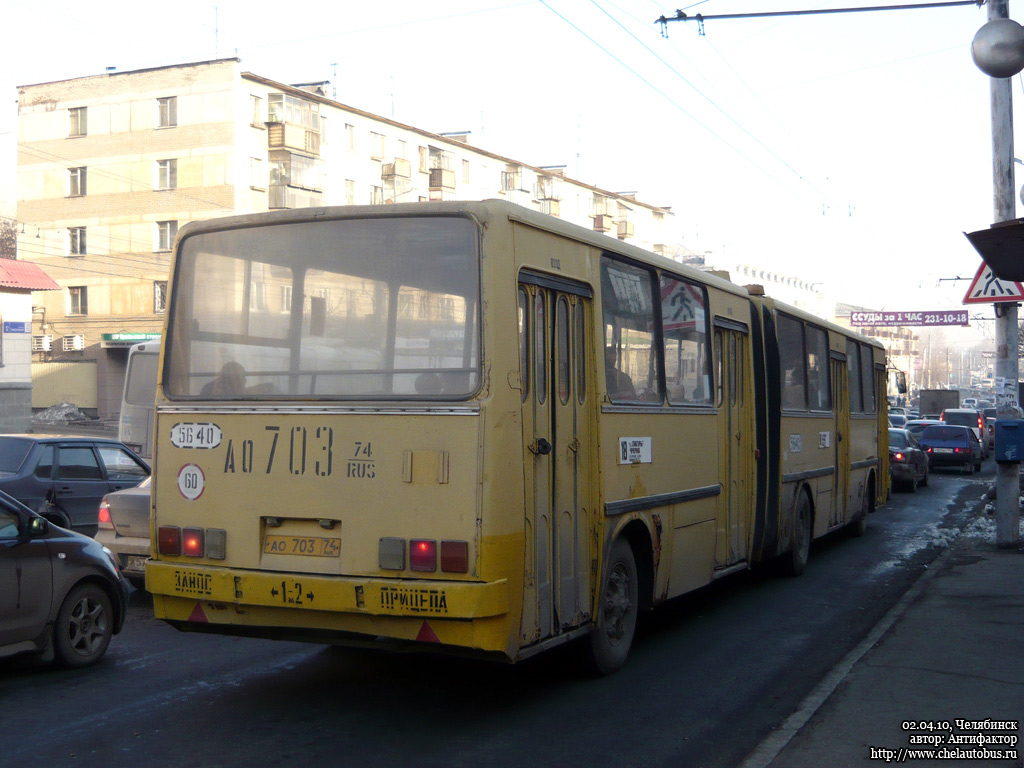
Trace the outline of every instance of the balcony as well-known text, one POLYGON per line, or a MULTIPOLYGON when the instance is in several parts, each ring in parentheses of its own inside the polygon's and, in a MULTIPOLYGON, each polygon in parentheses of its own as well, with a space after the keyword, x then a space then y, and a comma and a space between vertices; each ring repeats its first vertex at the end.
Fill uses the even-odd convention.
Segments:
POLYGON ((634 225, 632 222, 624 221, 620 221, 617 225, 617 237, 620 239, 625 239, 634 237, 634 225))
POLYGON ((411 165, 409 160, 400 158, 396 158, 391 162, 382 165, 382 178, 395 178, 395 177, 407 179, 411 178, 411 165))
POLYGON ((454 190, 456 184, 454 171, 442 168, 431 168, 429 174, 428 189, 433 191, 442 190, 454 190))
POLYGON ((301 126, 285 123, 276 123, 268 122, 268 148, 273 149, 287 149, 294 150, 317 156, 320 154, 320 141, 321 137, 319 132, 301 126))
POLYGON ((600 232, 609 232, 614 224, 613 218, 609 215, 597 215, 593 217, 594 219, 594 230, 600 232))
POLYGON ((503 192, 516 191, 526 191, 522 173, 518 171, 504 171, 502 174, 502 186, 501 188, 503 192))

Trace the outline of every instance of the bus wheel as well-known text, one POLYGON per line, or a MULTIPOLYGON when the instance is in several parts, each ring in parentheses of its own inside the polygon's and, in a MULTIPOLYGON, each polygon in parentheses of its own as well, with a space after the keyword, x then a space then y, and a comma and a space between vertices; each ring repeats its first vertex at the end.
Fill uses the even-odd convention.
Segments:
POLYGON ((615 672, 625 663, 636 629, 638 601, 638 576, 634 555, 626 539, 620 538, 615 541, 610 550, 596 618, 596 625, 590 636, 589 660, 595 672, 605 675, 615 672))
POLYGON ((793 528, 790 540, 790 549, 783 562, 784 572, 791 576, 800 576, 804 571, 808 560, 812 533, 811 505, 806 492, 801 492, 797 505, 793 528))
POLYGON ((849 534, 855 537, 860 537, 865 534, 867 526, 867 518, 871 510, 871 503, 868 490, 865 490, 861 511, 857 517, 850 524, 848 528, 849 534))

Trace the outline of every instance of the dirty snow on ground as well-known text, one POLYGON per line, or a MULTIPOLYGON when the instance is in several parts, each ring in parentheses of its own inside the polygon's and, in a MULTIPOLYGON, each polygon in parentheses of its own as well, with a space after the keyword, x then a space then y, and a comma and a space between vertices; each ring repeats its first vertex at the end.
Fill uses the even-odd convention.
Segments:
POLYGON ((48 408, 33 415, 31 420, 35 424, 63 424, 76 421, 87 421, 91 420, 88 416, 78 409, 74 404, 68 402, 64 402, 48 408))

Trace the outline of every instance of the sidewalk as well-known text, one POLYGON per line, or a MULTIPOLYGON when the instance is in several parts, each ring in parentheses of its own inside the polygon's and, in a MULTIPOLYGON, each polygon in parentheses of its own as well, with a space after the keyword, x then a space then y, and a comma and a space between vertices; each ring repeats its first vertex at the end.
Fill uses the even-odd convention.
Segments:
POLYGON ((749 755, 742 768, 799 768, 904 762, 920 766, 1022 766, 1024 727, 1024 547, 1008 549, 996 548, 993 516, 982 513, 951 545, 864 640, 828 676, 784 725, 749 755), (1011 750, 1015 755, 991 759, 997 750, 1011 750), (931 758, 916 750, 936 750, 931 758))

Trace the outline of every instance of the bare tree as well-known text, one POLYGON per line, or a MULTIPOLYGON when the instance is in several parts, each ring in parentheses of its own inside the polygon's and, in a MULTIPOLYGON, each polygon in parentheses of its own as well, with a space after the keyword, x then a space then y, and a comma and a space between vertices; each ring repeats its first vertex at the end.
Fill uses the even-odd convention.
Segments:
POLYGON ((0 218, 0 258, 17 259, 17 236, 16 221, 5 218, 0 218))

